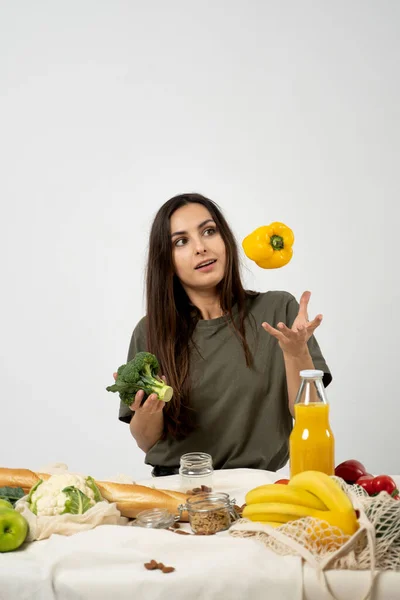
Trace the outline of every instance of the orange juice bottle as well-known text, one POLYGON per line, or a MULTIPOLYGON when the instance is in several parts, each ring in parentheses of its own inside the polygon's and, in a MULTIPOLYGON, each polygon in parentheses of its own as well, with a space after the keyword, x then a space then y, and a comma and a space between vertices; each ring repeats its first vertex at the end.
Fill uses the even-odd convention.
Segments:
POLYGON ((290 436, 289 448, 290 456, 290 477, 300 472, 308 470, 314 470, 321 471, 329 475, 334 475, 334 438, 329 421, 329 406, 322 380, 323 371, 315 370, 300 371, 301 382, 294 406, 295 416, 295 424, 290 436))

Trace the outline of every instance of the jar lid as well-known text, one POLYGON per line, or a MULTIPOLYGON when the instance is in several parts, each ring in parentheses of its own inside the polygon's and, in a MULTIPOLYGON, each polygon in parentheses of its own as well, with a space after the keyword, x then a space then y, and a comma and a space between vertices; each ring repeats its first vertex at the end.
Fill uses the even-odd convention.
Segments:
POLYGON ((172 526, 175 521, 175 516, 166 509, 155 508, 142 511, 136 516, 135 524, 138 526, 148 528, 167 528, 172 526))

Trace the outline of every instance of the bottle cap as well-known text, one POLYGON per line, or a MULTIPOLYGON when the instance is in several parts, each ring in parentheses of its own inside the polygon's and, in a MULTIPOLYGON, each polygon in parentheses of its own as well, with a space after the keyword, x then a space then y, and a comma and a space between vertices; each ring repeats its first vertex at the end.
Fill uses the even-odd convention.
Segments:
POLYGON ((308 369, 310 370, 304 370, 300 371, 300 375, 302 378, 309 379, 322 378, 324 374, 325 373, 321 370, 314 370, 308 369))

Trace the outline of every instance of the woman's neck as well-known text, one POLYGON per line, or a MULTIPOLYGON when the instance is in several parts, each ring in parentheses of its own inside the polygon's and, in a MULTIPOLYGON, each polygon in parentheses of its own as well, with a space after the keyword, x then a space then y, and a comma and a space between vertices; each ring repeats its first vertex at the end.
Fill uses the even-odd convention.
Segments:
POLYGON ((220 298, 216 291, 208 291, 200 292, 192 290, 185 290, 192 304, 197 307, 201 314, 203 320, 209 320, 217 318, 223 316, 223 312, 220 305, 220 298))

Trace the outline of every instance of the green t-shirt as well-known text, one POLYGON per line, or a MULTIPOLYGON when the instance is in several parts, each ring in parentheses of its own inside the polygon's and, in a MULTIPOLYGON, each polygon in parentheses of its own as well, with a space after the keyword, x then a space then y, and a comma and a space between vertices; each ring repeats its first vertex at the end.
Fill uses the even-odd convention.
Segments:
MULTIPOLYGON (((191 354, 191 388, 190 405, 196 411, 197 429, 185 439, 178 441, 169 436, 164 440, 159 440, 146 454, 145 463, 153 466, 178 467, 183 453, 199 451, 209 453, 213 459, 214 468, 255 468, 275 471, 285 465, 289 457, 288 444, 293 422, 288 406, 288 396, 283 354, 276 339, 268 334, 260 325, 264 320, 275 327, 281 320, 290 328, 297 315, 299 306, 295 298, 287 292, 272 291, 247 297, 249 310, 245 323, 246 338, 254 360, 253 367, 247 368, 242 344, 229 324, 229 316, 208 320, 198 320, 193 337, 201 355, 193 348, 191 354)), ((133 333, 127 360, 132 359, 137 352, 146 350, 146 317, 138 323, 133 333)), ((315 368, 324 371, 324 385, 328 385, 332 378, 315 337, 311 337, 308 344, 315 368)), ((127 406, 120 403, 119 420, 129 423, 133 414, 127 406)))

